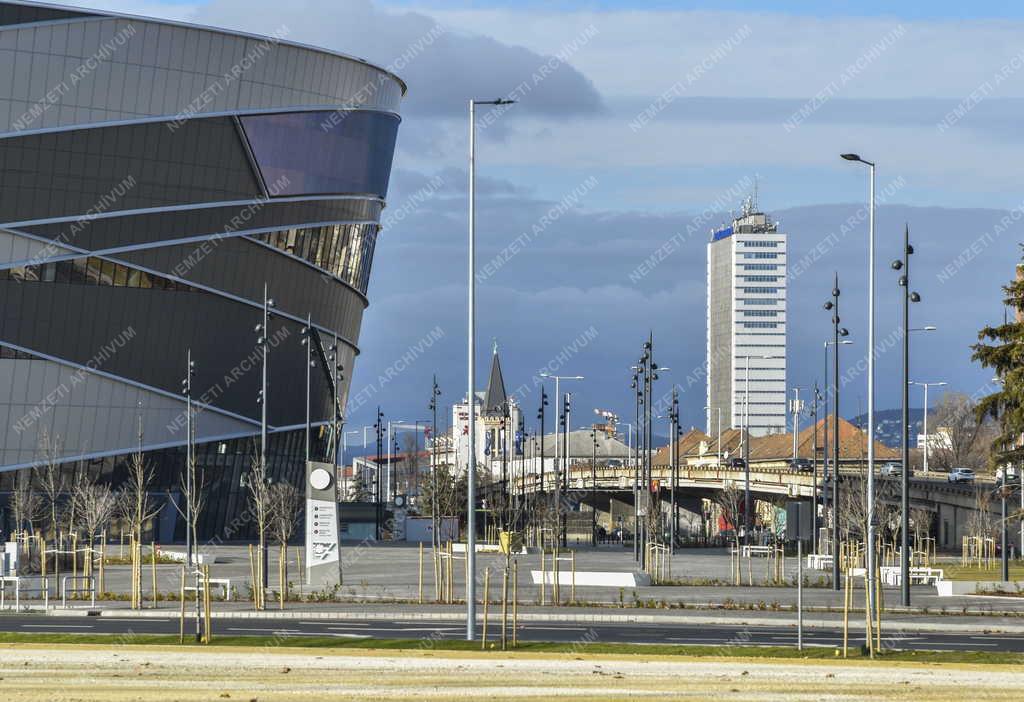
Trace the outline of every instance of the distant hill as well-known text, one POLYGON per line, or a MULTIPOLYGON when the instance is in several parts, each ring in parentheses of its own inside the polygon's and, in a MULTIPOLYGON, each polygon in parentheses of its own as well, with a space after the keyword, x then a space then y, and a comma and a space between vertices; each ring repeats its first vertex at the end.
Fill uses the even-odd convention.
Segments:
MULTIPOLYGON (((875 411, 876 439, 887 446, 898 449, 901 445, 900 428, 902 413, 901 409, 888 409, 875 411)), ((919 408, 910 408, 909 417, 911 426, 910 439, 911 448, 916 446, 917 434, 923 432, 923 410, 919 408)), ((865 428, 867 424, 867 414, 865 413, 849 419, 851 423, 861 428, 865 428)))

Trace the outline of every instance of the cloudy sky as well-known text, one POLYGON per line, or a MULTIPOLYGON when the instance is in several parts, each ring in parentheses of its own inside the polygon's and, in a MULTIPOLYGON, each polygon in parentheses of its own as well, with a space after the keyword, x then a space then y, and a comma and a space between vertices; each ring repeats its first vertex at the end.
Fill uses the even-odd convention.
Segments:
POLYGON ((288 38, 340 50, 395 69, 409 84, 391 187, 388 225, 379 242, 352 395, 373 399, 351 407, 349 426, 371 423, 377 401, 392 419, 426 419, 431 375, 437 373, 446 404, 465 394, 466 214, 467 99, 514 95, 520 102, 508 111, 483 115, 478 145, 479 337, 480 383, 484 383, 493 338, 500 345, 507 385, 522 388, 531 421, 539 393, 532 379, 542 366, 587 377, 577 384, 575 426, 588 423, 596 406, 633 414, 628 369, 652 329, 658 363, 671 367, 658 394, 679 383, 686 424, 702 424, 705 341, 705 254, 708 229, 725 222, 757 182, 759 206, 779 220, 790 238, 790 385, 808 387, 823 377, 822 343, 831 324, 821 305, 838 270, 843 294, 843 321, 856 343, 845 353, 850 380, 843 389, 842 411, 852 417, 864 406, 867 379, 855 369, 866 353, 866 171, 837 157, 850 150, 878 162, 878 362, 879 409, 898 406, 898 288, 888 262, 898 255, 903 226, 909 224, 915 249, 912 285, 924 298, 913 310, 915 325, 935 324, 939 331, 915 336, 913 376, 972 394, 982 392, 990 375, 969 360, 978 327, 1003 316, 999 286, 1012 276, 1022 237, 1024 143, 1017 137, 1024 112, 1024 7, 1019 3, 903 2, 898 13, 883 0, 626 2, 268 0, 95 0, 73 3, 271 34, 286 27, 288 38), (384 373, 411 348, 418 359, 390 381, 384 373))

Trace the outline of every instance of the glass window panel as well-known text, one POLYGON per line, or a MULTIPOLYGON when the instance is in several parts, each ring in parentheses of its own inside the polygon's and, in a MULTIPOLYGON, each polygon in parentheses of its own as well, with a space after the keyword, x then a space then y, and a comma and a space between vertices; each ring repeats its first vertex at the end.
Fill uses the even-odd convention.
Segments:
POLYGON ((56 278, 56 263, 47 263, 42 265, 40 278, 42 282, 54 282, 56 278))
POLYGON ((140 281, 144 273, 136 269, 127 269, 127 278, 126 285, 127 287, 136 288, 141 287, 140 281))
POLYGON ((105 261, 101 261, 100 285, 112 286, 115 272, 116 264, 111 261, 103 260, 105 261))
POLYGON ((120 264, 115 264, 114 278, 113 282, 116 287, 127 287, 128 271, 127 267, 120 264))
POLYGON ((399 121, 398 116, 377 112, 356 110, 343 112, 310 112, 244 116, 241 123, 266 186, 279 196, 341 193, 386 195, 399 121))
POLYGON ((64 260, 56 263, 56 268, 55 281, 59 283, 69 283, 72 279, 72 273, 74 265, 72 260, 64 260))

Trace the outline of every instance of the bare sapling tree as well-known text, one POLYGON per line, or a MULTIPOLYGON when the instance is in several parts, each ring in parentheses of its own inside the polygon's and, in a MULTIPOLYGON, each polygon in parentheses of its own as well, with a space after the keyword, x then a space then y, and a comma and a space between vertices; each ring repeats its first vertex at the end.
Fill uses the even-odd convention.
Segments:
POLYGON ((34 533, 36 521, 45 515, 45 506, 43 498, 37 491, 32 479, 32 473, 26 470, 17 471, 10 499, 10 507, 14 524, 14 530, 29 537, 34 533))
POLYGON ((119 496, 113 492, 108 485, 90 483, 86 480, 80 479, 75 482, 71 499, 74 512, 83 532, 86 541, 85 558, 85 575, 92 575, 93 547, 96 537, 110 522, 117 510, 119 496))
POLYGON ((968 536, 972 537, 979 542, 977 554, 980 556, 989 552, 985 550, 985 541, 992 536, 996 526, 996 521, 991 510, 992 494, 984 485, 977 485, 975 489, 974 502, 974 508, 969 514, 966 524, 966 529, 968 536))
POLYGON ((268 515, 271 533, 279 546, 279 557, 280 605, 282 609, 288 596, 287 546, 297 527, 301 513, 304 497, 296 487, 286 482, 271 484, 267 490, 268 508, 268 515))
POLYGON ((251 459, 251 467, 248 479, 248 485, 251 511, 256 523, 258 543, 254 572, 253 594, 256 606, 259 610, 265 608, 265 594, 263 586, 264 576, 266 566, 264 554, 267 540, 267 532, 271 515, 271 494, 265 457, 254 449, 251 459))
POLYGON ((198 549, 197 526, 205 507, 207 498, 205 479, 205 470, 198 466, 196 458, 186 458, 186 469, 179 477, 179 490, 181 497, 179 501, 168 491, 167 502, 174 506, 176 512, 184 521, 194 547, 198 549))
POLYGON ((502 557, 502 609, 501 646, 502 650, 507 649, 508 639, 507 631, 509 586, 515 558, 523 545, 518 530, 523 518, 523 502, 517 495, 512 495, 507 484, 495 479, 486 472, 480 475, 481 492, 487 495, 486 505, 492 521, 499 528, 499 540, 502 557))
POLYGON ((141 451, 137 451, 129 457, 127 465, 127 478, 119 496, 118 505, 118 512, 123 524, 127 524, 129 528, 130 542, 131 575, 133 586, 133 607, 141 606, 141 596, 142 569, 141 546, 145 525, 160 512, 161 505, 152 500, 150 493, 153 480, 153 472, 141 451))
POLYGON ((58 516, 61 500, 66 488, 65 476, 60 467, 61 444, 59 438, 50 436, 45 429, 41 432, 39 444, 40 464, 35 470, 37 485, 49 518, 50 538, 59 538, 60 526, 58 516))
POLYGON ((744 500, 744 494, 737 486, 735 481, 726 481, 725 485, 716 494, 714 500, 720 511, 722 519, 731 530, 735 559, 733 559, 733 573, 735 585, 740 585, 740 546, 739 525, 742 515, 742 508, 744 500))

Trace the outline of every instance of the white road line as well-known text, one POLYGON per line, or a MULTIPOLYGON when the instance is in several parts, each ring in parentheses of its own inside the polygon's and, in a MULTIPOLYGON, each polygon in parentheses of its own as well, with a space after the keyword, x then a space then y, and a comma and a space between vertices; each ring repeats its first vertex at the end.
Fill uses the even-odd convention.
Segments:
POLYGON ((20 628, 57 628, 80 629, 93 629, 94 625, 82 625, 60 624, 22 624, 20 628))
POLYGON ((371 627, 373 624, 365 623, 332 622, 328 620, 324 621, 299 621, 298 624, 303 625, 322 626, 326 624, 334 624, 338 627, 350 628, 353 627, 371 627))
POLYGON ((170 619, 148 618, 150 617, 141 618, 143 617, 131 618, 122 618, 102 617, 102 621, 109 622, 131 622, 135 623, 140 622, 167 622, 171 621, 170 619))
POLYGON ((267 632, 292 635, 290 634, 301 634, 304 632, 294 629, 271 628, 243 627, 228 627, 227 631, 239 631, 244 632, 248 631, 267 632))

